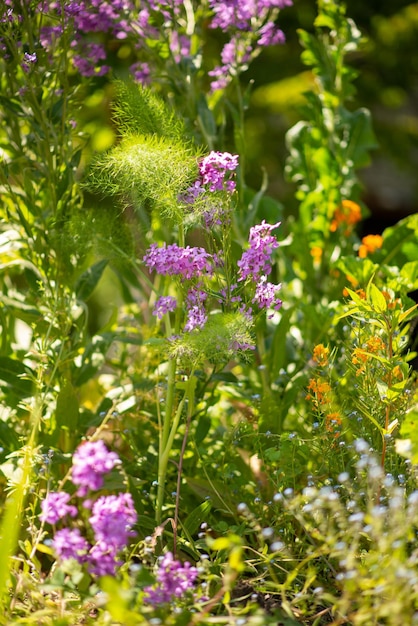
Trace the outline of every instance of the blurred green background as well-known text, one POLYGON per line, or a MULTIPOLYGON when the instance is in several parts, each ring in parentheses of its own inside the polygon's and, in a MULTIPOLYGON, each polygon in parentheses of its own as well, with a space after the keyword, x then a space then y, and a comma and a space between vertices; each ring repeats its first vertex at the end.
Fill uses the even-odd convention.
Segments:
MULTIPOLYGON (((370 210, 370 216, 362 225, 363 232, 378 232, 407 215, 417 211, 418 197, 418 3, 401 0, 353 0, 346 3, 348 16, 353 19, 366 39, 361 51, 349 58, 349 62, 359 72, 356 82, 357 94, 352 104, 353 108, 366 107, 371 110, 375 134, 379 145, 372 153, 372 163, 359 174, 364 186, 363 200, 370 210)), ((311 73, 300 62, 301 48, 298 41, 297 29, 302 28, 311 31, 316 12, 316 3, 308 0, 295 0, 294 6, 281 12, 280 24, 286 34, 287 42, 285 46, 267 50, 255 62, 245 76, 256 81, 247 121, 250 181, 253 186, 258 187, 261 180, 260 165, 266 169, 269 179, 269 193, 284 203, 288 211, 294 212, 296 208, 292 186, 285 182, 283 175, 286 153, 284 134, 300 117, 299 107, 303 100, 303 94, 312 84, 311 73)))

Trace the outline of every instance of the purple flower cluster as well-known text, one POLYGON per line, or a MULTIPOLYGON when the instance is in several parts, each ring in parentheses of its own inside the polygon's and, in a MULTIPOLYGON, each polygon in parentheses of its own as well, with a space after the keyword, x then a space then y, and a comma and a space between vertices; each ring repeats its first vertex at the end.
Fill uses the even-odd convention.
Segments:
POLYGON ((260 48, 272 45, 283 44, 285 40, 284 33, 276 26, 275 21, 279 10, 292 5, 292 0, 209 0, 209 4, 213 12, 213 17, 210 24, 210 28, 218 28, 225 32, 231 33, 229 41, 225 44, 221 53, 222 64, 210 71, 209 75, 216 79, 211 84, 212 90, 223 89, 227 86, 233 76, 246 69, 249 63, 257 54, 260 48))
POLYGON ((271 258, 273 251, 279 245, 276 239, 270 232, 280 226, 280 222, 273 224, 268 224, 264 221, 260 224, 255 226, 250 229, 249 242, 249 248, 243 254, 241 258, 237 263, 239 268, 239 281, 250 280, 256 284, 256 290, 252 302, 257 304, 258 308, 272 308, 278 310, 282 304, 281 300, 277 296, 277 292, 281 289, 281 285, 275 285, 267 281, 266 275, 271 272, 271 258))
POLYGON ((50 492, 42 502, 41 505, 42 512, 40 516, 41 521, 51 524, 56 524, 61 519, 62 519, 68 515, 74 518, 77 514, 77 508, 73 505, 69 505, 70 495, 65 492, 50 492))
POLYGON ((225 191, 232 192, 236 186, 235 181, 228 179, 228 173, 234 171, 238 166, 238 155, 233 155, 227 152, 216 152, 212 151, 210 154, 202 159, 199 164, 199 171, 203 185, 208 185, 211 192, 227 190, 225 191))
POLYGON ((100 63, 108 58, 103 43, 91 41, 91 34, 106 33, 119 40, 123 40, 135 33, 135 4, 130 0, 65 0, 43 0, 38 3, 38 11, 46 17, 51 16, 59 25, 42 24, 40 35, 40 41, 43 48, 50 52, 54 49, 55 44, 59 42, 65 31, 71 34, 71 47, 73 51, 73 63, 82 76, 101 76, 107 73, 111 67, 100 63))
POLYGON ((159 275, 175 275, 180 276, 185 279, 190 279, 199 277, 203 274, 211 275, 213 271, 213 261, 211 256, 204 248, 198 247, 180 247, 176 244, 167 245, 164 243, 162 247, 158 247, 157 244, 152 244, 143 258, 144 262, 148 269, 156 271, 159 275))
MULTIPOLYGON (((86 564, 88 571, 96 576, 113 575, 121 562, 118 557, 120 552, 126 547, 130 537, 135 534, 132 529, 138 519, 130 493, 101 496, 92 503, 90 499, 83 502, 83 509, 92 511, 89 520, 90 531, 87 528, 87 536, 92 535, 92 542, 83 536, 80 530, 81 520, 76 519, 78 512, 77 506, 69 504, 70 496, 67 492, 50 492, 41 505, 42 512, 40 516, 41 520, 54 525, 67 517, 73 518, 77 527, 65 527, 56 531, 52 543, 57 558, 61 560, 74 559, 81 564, 86 564)), ((79 486, 77 496, 85 496, 88 490, 95 491, 103 485, 103 476, 110 471, 120 462, 118 457, 114 452, 109 452, 102 441, 82 443, 73 454, 72 480, 74 484, 79 486)))
POLYGON ((241 258, 237 263, 239 268, 239 282, 249 278, 257 282, 261 276, 271 272, 271 256, 273 251, 279 245, 275 237, 270 233, 280 225, 280 222, 272 225, 268 224, 264 221, 260 224, 255 226, 250 229, 249 242, 249 248, 243 254, 241 258))
POLYGON ((189 290, 186 298, 187 314, 187 321, 184 330, 189 332, 195 329, 201 329, 206 323, 208 318, 204 306, 204 302, 208 295, 201 289, 201 285, 194 287, 189 290))
POLYGON ((154 306, 153 313, 157 318, 161 320, 164 315, 175 310, 177 306, 177 301, 175 297, 169 296, 161 296, 156 302, 154 306))
POLYGON ((79 487, 77 494, 82 497, 86 495, 89 490, 95 491, 103 486, 103 479, 104 475, 110 472, 120 461, 116 453, 108 451, 102 440, 90 442, 84 442, 78 447, 73 456, 72 478, 72 482, 79 487))
POLYGON ((175 598, 181 598, 190 590, 194 587, 198 574, 198 570, 187 561, 183 564, 179 561, 174 559, 172 553, 168 551, 160 560, 156 578, 157 580, 156 585, 144 588, 145 594, 144 601, 155 606, 172 602, 175 598))

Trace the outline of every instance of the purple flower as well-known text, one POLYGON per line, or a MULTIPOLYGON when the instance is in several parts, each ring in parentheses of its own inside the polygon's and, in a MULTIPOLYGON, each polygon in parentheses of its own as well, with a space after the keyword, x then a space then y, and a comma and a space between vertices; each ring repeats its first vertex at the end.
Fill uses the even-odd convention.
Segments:
POLYGON ((276 285, 268 282, 266 276, 261 276, 256 286, 255 294, 252 302, 257 304, 260 309, 265 308, 273 308, 278 311, 282 306, 282 302, 277 296, 276 298, 276 294, 281 288, 281 284, 276 285))
POLYGON ((93 530, 96 542, 114 551, 118 551, 126 547, 129 538, 135 534, 132 530, 132 526, 137 522, 137 516, 131 494, 125 493, 117 496, 113 495, 100 497, 93 505, 92 514, 90 518, 90 523, 93 530))
POLYGON ((271 273, 271 257, 273 250, 279 245, 275 237, 270 234, 272 230, 276 229, 280 224, 280 222, 272 225, 268 224, 264 221, 260 224, 255 226, 250 229, 249 241, 250 247, 243 254, 241 258, 237 263, 239 270, 239 282, 249 278, 257 282, 261 276, 271 273))
POLYGON ((285 43, 285 36, 283 31, 275 26, 274 22, 268 22, 260 29, 259 34, 258 45, 264 47, 285 43))
POLYGON ((158 274, 165 275, 177 275, 187 279, 200 276, 204 273, 211 274, 212 270, 211 256, 204 248, 187 246, 186 248, 179 247, 176 243, 168 246, 164 243, 162 247, 152 244, 143 259, 146 266, 151 270, 155 270, 158 274))
POLYGON ((176 598, 180 598, 189 590, 193 588, 198 575, 198 570, 188 562, 182 563, 173 559, 172 553, 168 552, 160 561, 156 577, 157 581, 155 586, 145 588, 145 602, 154 605, 158 605, 171 602, 176 598))
POLYGON ((37 57, 36 52, 32 53, 25 52, 21 66, 25 73, 29 72, 29 69, 30 71, 32 65, 37 62, 37 57))
POLYGON ((201 285, 198 285, 190 289, 186 297, 187 317, 187 321, 184 330, 189 332, 197 328, 203 328, 207 320, 207 315, 203 303, 207 298, 207 294, 201 289, 201 285))
POLYGON ((73 558, 82 564, 86 559, 87 554, 90 547, 88 543, 84 537, 82 537, 79 529, 71 529, 66 528, 56 531, 52 544, 55 551, 59 559, 64 560, 73 558))
POLYGON ((203 158, 199 164, 199 171, 204 185, 208 185, 211 192, 224 190, 231 191, 235 189, 235 182, 231 180, 228 180, 228 172, 234 171, 238 166, 238 155, 233 155, 227 152, 216 152, 212 151, 207 157, 203 158))
POLYGON ((130 71, 134 78, 138 83, 144 84, 148 84, 150 81, 151 71, 150 67, 148 63, 138 61, 130 66, 130 71))
POLYGON ((84 442, 79 445, 73 456, 72 477, 73 483, 79 487, 77 495, 84 497, 89 490, 96 490, 102 487, 104 481, 103 476, 111 471, 115 465, 120 464, 120 459, 116 453, 108 451, 102 440, 90 442, 84 442))
POLYGON ((68 515, 74 518, 77 514, 77 509, 74 505, 69 505, 70 495, 65 492, 50 492, 42 502, 41 505, 42 512, 40 516, 41 521, 51 524, 55 524, 59 520, 68 515))
POLYGON ((110 547, 105 543, 100 542, 92 546, 87 558, 88 562, 88 569, 90 573, 99 576, 103 576, 107 575, 114 576, 116 572, 116 568, 122 565, 123 561, 117 558, 117 552, 114 548, 110 547))
POLYGON ((161 296, 156 302, 154 306, 153 313, 156 316, 161 320, 164 315, 175 310, 177 305, 177 299, 171 296, 161 296))

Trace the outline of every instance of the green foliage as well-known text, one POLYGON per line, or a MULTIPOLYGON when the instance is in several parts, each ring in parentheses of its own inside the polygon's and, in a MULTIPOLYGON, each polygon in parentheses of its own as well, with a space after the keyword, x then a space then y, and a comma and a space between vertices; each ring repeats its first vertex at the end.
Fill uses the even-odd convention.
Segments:
POLYGON ((108 154, 100 157, 93 163, 90 173, 90 188, 104 194, 118 195, 130 199, 135 206, 148 208, 177 222, 182 220, 182 213, 179 207, 178 196, 183 193, 197 176, 197 155, 181 142, 175 142, 170 138, 147 135, 128 135, 108 154))
MULTIPOLYGON (((417 308, 410 295, 418 288, 418 222, 416 214, 385 230, 372 248, 358 238, 354 226, 368 212, 360 199, 358 169, 366 165, 375 142, 368 110, 353 107, 355 71, 346 64, 362 46, 362 36, 339 2, 321 0, 313 34, 300 30, 303 63, 310 69, 302 117, 288 133, 287 175, 297 187, 298 215, 286 221, 282 205, 266 196, 267 179, 257 192, 246 187, 244 113, 251 104, 250 89, 207 97, 201 90, 204 71, 196 53, 207 8, 184 2, 181 27, 195 38, 191 57, 174 64, 168 39, 149 43, 163 70, 147 88, 116 81, 113 114, 120 133, 117 144, 90 164, 85 137, 73 128, 81 103, 97 89, 92 82, 75 79, 68 66, 69 40, 57 45, 50 71, 25 73, 17 61, 21 53, 7 22, 1 22, 12 56, 11 67, 1 58, 1 127, 0 322, 0 486, 2 490, 0 538, 1 623, 62 624, 192 624, 305 625, 337 624, 402 626, 416 620, 418 413, 413 338, 417 308), (75 560, 56 561, 50 542, 51 528, 39 519, 41 503, 48 492, 68 490, 72 453, 81 441, 99 439, 118 452, 123 466, 105 479, 104 492, 130 489, 138 515, 136 532, 114 577, 94 578, 75 560), (236 282, 236 268, 251 226, 264 220, 274 223, 281 219, 285 235, 273 261, 273 278, 282 281, 282 309, 250 321, 241 304, 252 306, 255 286, 236 282), (209 205, 200 198, 192 210, 181 195, 196 181, 202 149, 190 137, 203 137, 209 149, 220 147, 231 129, 231 150, 239 152, 240 166, 235 197, 219 190, 210 198, 216 208, 213 227, 201 227, 209 205), (140 260, 150 242, 204 246, 220 260, 213 275, 185 280, 146 273, 140 260), (158 557, 169 550, 200 568, 195 592, 156 607, 146 601, 146 587, 157 584, 158 557), (209 317, 203 328, 185 331, 187 297, 191 288, 205 291, 209 317), (157 297, 169 295, 177 299, 177 310, 158 319, 152 313, 157 297), (102 197, 81 193, 79 181, 88 165, 87 189, 102 197), (230 307, 237 293, 244 299, 230 307)), ((22 46, 39 39, 38 15, 22 11, 22 46)))

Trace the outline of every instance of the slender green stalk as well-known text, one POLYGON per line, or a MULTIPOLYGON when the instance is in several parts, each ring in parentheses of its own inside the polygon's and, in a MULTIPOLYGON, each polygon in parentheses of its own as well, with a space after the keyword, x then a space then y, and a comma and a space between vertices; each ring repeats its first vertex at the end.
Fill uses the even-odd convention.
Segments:
MULTIPOLYGON (((174 408, 176 378, 177 360, 173 358, 169 360, 167 379, 167 387, 165 407, 163 422, 160 428, 159 439, 158 482, 157 493, 156 520, 157 524, 161 524, 162 518, 167 467, 170 453, 175 434, 177 430, 186 394, 178 406, 174 419, 172 420, 174 408)), ((182 302, 181 293, 179 293, 178 304, 176 312, 174 333, 178 334, 180 330, 182 302)), ((179 225, 179 230, 178 237, 180 246, 184 246, 185 240, 183 225, 179 225)), ((169 319, 166 320, 166 328, 167 338, 172 334, 169 319)))
POLYGON ((31 483, 32 472, 35 465, 34 461, 36 453, 37 438, 41 421, 43 404, 41 394, 38 394, 35 399, 35 404, 32 413, 32 428, 26 446, 25 445, 21 469, 21 477, 14 490, 5 503, 3 516, 0 527, 0 609, 3 615, 6 610, 6 606, 11 562, 16 549, 22 524, 22 520, 24 512, 24 503, 28 487, 31 483))

